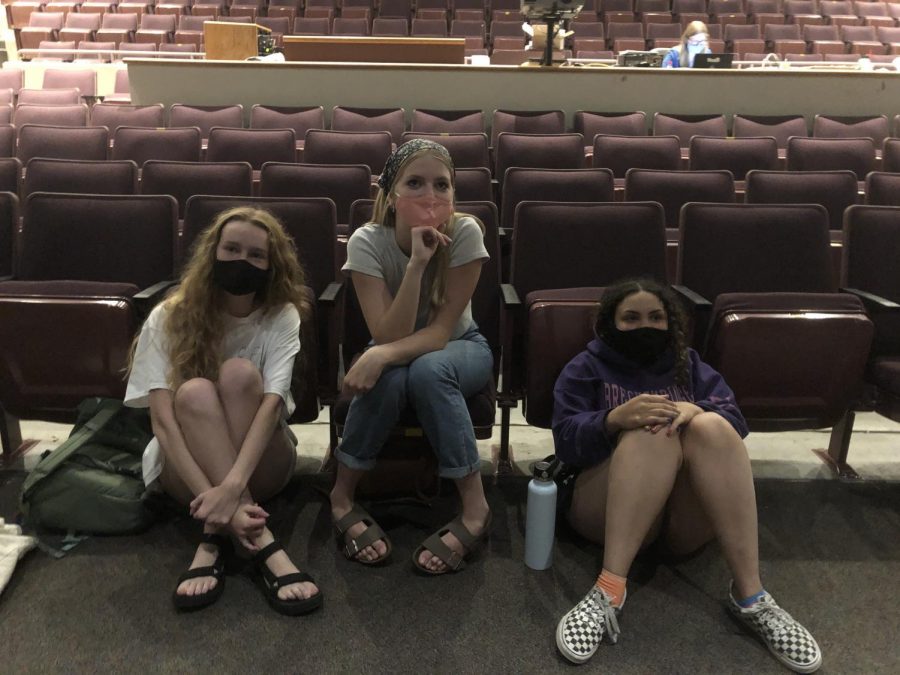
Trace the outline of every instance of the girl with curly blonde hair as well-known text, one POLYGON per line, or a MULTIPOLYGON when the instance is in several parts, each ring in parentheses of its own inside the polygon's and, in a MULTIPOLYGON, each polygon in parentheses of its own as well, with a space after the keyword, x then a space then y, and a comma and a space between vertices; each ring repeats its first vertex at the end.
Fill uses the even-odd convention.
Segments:
POLYGON ((303 614, 321 605, 323 597, 311 577, 296 568, 266 526, 267 513, 257 504, 280 492, 292 476, 296 459, 295 442, 286 422, 295 405, 290 390, 294 361, 300 351, 300 322, 307 309, 302 293, 305 280, 291 240, 275 217, 266 211, 241 206, 221 213, 199 237, 176 290, 151 312, 138 337, 130 366, 125 405, 150 408, 154 438, 144 454, 144 481, 149 485, 156 480, 171 497, 190 507, 191 514, 203 523, 203 537, 189 570, 179 578, 172 600, 179 610, 199 609, 216 601, 224 589, 224 564, 232 536, 255 555, 267 600, 275 610, 285 614, 303 614))

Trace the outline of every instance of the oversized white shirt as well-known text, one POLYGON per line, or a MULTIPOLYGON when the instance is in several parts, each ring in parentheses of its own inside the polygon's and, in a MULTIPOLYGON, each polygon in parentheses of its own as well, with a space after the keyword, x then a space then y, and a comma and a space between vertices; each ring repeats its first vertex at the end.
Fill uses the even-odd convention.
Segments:
MULTIPOLYGON (((284 402, 284 419, 293 412, 295 405, 290 389, 295 358, 300 350, 299 330, 300 326, 299 312, 292 303, 268 310, 259 309, 244 317, 224 316, 224 337, 220 352, 222 361, 232 358, 246 358, 259 369, 263 379, 263 392, 279 395, 284 402)), ((128 381, 124 403, 131 408, 149 407, 149 393, 155 389, 171 389, 169 378, 171 367, 168 351, 168 339, 164 332, 167 309, 161 302, 152 312, 144 324, 138 341, 131 373, 128 381)), ((145 484, 149 484, 159 476, 162 466, 160 445, 155 437, 146 448, 143 457, 143 473, 145 484)))

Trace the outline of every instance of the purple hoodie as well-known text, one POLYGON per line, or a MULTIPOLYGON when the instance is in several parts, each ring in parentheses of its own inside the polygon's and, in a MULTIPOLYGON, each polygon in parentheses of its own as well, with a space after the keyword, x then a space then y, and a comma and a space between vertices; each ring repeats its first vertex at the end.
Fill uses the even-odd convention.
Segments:
POLYGON ((605 422, 609 411, 642 393, 667 394, 673 401, 690 401, 706 411, 718 413, 730 423, 742 438, 748 434, 747 424, 736 404, 733 393, 719 373, 701 361, 694 349, 689 349, 690 386, 686 388, 675 383, 674 353, 670 349, 655 363, 647 367, 642 367, 627 359, 598 338, 588 344, 587 348, 568 363, 558 378, 554 388, 554 410, 552 427, 557 457, 565 463, 578 468, 586 468, 600 463, 610 456, 617 439, 607 433, 605 422))

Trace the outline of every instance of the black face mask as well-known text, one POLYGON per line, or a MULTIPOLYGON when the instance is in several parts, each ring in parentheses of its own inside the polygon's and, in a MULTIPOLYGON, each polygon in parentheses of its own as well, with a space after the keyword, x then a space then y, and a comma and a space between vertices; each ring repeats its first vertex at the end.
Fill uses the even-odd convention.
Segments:
POLYGON ((227 261, 216 259, 213 268, 213 281, 220 288, 230 294, 240 296, 258 292, 264 288, 268 279, 269 271, 261 269, 243 259, 231 260, 227 261))
POLYGON ((605 339, 609 346, 626 358, 642 366, 650 365, 659 359, 670 344, 669 331, 650 327, 644 327, 623 331, 612 325, 608 329, 605 339))

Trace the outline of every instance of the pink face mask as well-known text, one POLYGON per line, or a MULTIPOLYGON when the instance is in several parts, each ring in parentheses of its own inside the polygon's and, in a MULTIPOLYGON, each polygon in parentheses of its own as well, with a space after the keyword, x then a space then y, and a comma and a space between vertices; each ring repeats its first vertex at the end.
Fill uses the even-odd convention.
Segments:
POLYGON ((412 228, 429 226, 439 229, 448 222, 453 213, 453 205, 451 201, 438 198, 434 196, 407 197, 396 195, 395 206, 397 215, 412 228))

